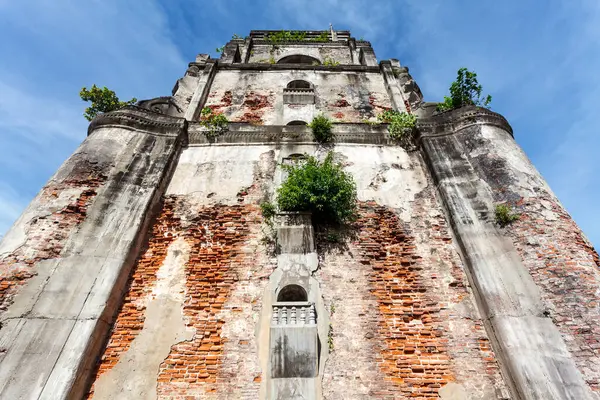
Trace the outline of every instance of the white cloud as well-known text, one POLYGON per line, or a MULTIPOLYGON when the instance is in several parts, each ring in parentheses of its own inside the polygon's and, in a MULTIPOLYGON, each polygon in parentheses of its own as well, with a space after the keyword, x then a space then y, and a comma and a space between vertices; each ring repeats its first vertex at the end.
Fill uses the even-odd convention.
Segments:
POLYGON ((119 96, 126 99, 131 97, 148 98, 169 94, 174 83, 184 72, 187 64, 173 40, 165 15, 155 2, 123 2, 115 0, 97 0, 82 2, 74 0, 45 1, 38 0, 25 2, 0 2, 0 35, 5 38, 0 44, 0 119, 0 233, 4 232, 38 190, 86 136, 87 124, 82 115, 85 104, 77 96, 81 88, 95 83, 115 90, 119 96))

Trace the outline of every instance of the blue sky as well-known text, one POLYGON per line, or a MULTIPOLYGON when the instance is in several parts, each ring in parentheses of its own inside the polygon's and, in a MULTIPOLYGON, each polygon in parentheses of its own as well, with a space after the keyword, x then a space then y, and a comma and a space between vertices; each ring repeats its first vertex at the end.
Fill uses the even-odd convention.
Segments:
POLYGON ((229 0, 186 1, 182 0, 19 0, 0 0, 0 212, 0 235, 5 232, 51 175, 86 136, 87 121, 81 116, 85 106, 78 96, 79 90, 94 83, 111 88, 123 99, 134 97, 141 99, 167 95, 197 53, 212 53, 235 33, 244 36, 252 29, 325 29, 333 22, 334 28, 351 30, 354 36, 372 41, 378 59, 397 58, 409 68, 428 101, 441 100, 459 67, 465 66, 477 72, 485 92, 493 95, 492 109, 506 116, 514 129, 516 138, 593 243, 600 244, 600 216, 596 200, 600 192, 599 120, 594 110, 600 101, 600 4, 597 0, 545 1, 374 0, 229 0))

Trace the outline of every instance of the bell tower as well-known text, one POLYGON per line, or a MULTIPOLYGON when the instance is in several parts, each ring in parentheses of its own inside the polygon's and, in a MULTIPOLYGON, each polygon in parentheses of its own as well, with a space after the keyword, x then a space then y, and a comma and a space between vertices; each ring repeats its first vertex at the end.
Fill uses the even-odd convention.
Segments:
POLYGON ((235 36, 223 47, 219 58, 198 54, 170 94, 97 116, 90 124, 87 138, 45 185, 0 243, 0 398, 13 399, 395 399, 549 399, 598 400, 600 391, 599 256, 515 141, 513 130, 502 115, 473 105, 440 113, 434 103, 426 103, 408 68, 395 59, 377 61, 371 43, 331 27, 322 31, 251 31, 247 37, 235 36), (284 165, 302 163, 310 155, 322 160, 330 153, 356 183, 358 216, 340 236, 321 229, 318 217, 303 211, 277 213, 266 219, 260 204, 274 200, 288 173, 284 165), (378 116, 389 110, 416 115, 416 127, 409 141, 398 142, 378 116), (333 142, 318 143, 309 124, 319 115, 332 122, 333 142), (504 203, 519 214, 509 227, 496 223, 495 209, 504 203), (206 122, 208 114, 222 118, 218 129, 206 122))

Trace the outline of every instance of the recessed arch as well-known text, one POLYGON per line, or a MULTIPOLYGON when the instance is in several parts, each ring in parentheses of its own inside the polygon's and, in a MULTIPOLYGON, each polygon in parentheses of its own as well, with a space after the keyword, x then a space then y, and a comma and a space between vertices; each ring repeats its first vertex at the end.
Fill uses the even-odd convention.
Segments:
POLYGON ((289 82, 286 87, 290 89, 311 89, 313 85, 309 82, 304 80, 294 80, 290 82, 289 82))
POLYGON ((307 123, 306 121, 298 120, 294 120, 289 122, 288 121, 287 125, 294 126, 303 125, 307 125, 307 123))
POLYGON ((294 284, 290 284, 281 289, 277 297, 277 302, 304 302, 308 300, 307 293, 305 289, 302 286, 294 284))
POLYGON ((305 55, 295 54, 297 55, 291 55, 281 58, 276 64, 304 64, 317 65, 321 65, 321 62, 317 59, 313 57, 305 55))

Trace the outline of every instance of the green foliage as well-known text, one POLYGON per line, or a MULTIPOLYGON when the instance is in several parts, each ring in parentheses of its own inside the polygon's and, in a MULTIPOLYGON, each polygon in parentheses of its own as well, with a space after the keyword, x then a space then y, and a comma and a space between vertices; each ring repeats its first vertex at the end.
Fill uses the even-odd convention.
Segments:
POLYGON ((269 202, 264 202, 260 204, 260 206, 262 215, 266 220, 270 220, 275 216, 276 212, 276 208, 274 204, 269 202))
POLYGON ((338 62, 333 59, 329 58, 325 58, 323 64, 325 66, 339 66, 340 64, 340 62, 338 62))
POLYGON ((450 97, 445 96, 443 103, 438 104, 437 109, 439 111, 445 111, 458 108, 469 105, 481 106, 489 108, 489 105, 492 99, 491 95, 488 95, 482 98, 482 87, 478 82, 476 73, 468 71, 467 68, 459 68, 457 75, 457 79, 450 85, 450 97))
POLYGON ((282 31, 273 32, 268 35, 266 39, 270 44, 275 45, 287 42, 291 42, 304 41, 306 36, 306 32, 298 31, 286 31, 282 30, 282 31))
POLYGON ((241 36, 235 33, 232 36, 231 40, 232 38, 232 40, 243 39, 241 36))
POLYGON ((512 209, 509 205, 505 204, 498 204, 495 208, 495 219, 496 223, 502 227, 509 225, 516 221, 520 219, 520 214, 514 213, 512 209))
POLYGON ((310 211, 313 215, 313 221, 318 224, 343 223, 353 220, 356 213, 357 192, 355 183, 351 175, 343 170, 343 166, 339 163, 335 163, 333 159, 333 152, 329 152, 322 163, 311 155, 303 161, 293 165, 282 165, 283 169, 288 172, 288 177, 277 191, 277 204, 279 209, 285 211, 310 211))
POLYGON ((276 60, 275 60, 274 56, 271 56, 269 59, 269 63, 272 64, 276 64, 276 60))
POLYGON ((312 131, 314 140, 320 143, 328 143, 333 141, 334 135, 332 131, 332 123, 329 118, 321 114, 315 117, 314 117, 310 124, 308 124, 312 131))
POLYGON ((89 122, 100 113, 110 112, 121 108, 127 105, 133 104, 138 101, 135 97, 130 100, 125 102, 120 101, 115 92, 105 87, 101 89, 94 84, 89 91, 86 87, 82 88, 79 94, 83 101, 91 101, 91 106, 86 108, 84 114, 84 116, 89 122))
POLYGON ((201 112, 201 116, 200 123, 209 130, 205 134, 210 141, 219 136, 228 130, 228 121, 227 117, 223 114, 219 113, 215 113, 210 107, 204 107, 201 112))
POLYGON ((315 42, 329 42, 329 33, 326 31, 324 31, 316 37, 311 39, 310 41, 315 42))
POLYGON ((391 110, 386 110, 376 118, 381 122, 389 124, 388 129, 390 136, 391 137, 396 140, 401 140, 406 138, 415 128, 417 119, 415 115, 391 110))
POLYGON ((220 54, 221 53, 224 51, 225 46, 221 46, 221 47, 215 49, 216 52, 220 54))

